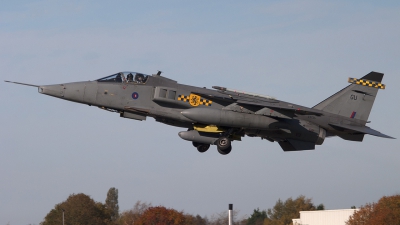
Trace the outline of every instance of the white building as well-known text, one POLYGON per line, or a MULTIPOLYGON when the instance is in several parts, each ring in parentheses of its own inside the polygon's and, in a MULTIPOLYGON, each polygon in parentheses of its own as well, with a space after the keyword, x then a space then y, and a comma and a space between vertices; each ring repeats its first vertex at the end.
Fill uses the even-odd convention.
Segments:
POLYGON ((354 212, 358 210, 359 209, 340 209, 338 210, 329 210, 307 211, 300 211, 300 218, 298 219, 292 219, 293 225, 345 225, 345 223, 354 212))

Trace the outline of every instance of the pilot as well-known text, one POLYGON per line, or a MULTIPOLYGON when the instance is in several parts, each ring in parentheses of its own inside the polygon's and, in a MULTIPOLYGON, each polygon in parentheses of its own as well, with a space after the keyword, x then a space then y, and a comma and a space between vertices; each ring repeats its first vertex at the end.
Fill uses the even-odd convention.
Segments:
POLYGON ((122 79, 120 74, 118 74, 115 79, 116 82, 122 82, 122 79))
POLYGON ((131 73, 127 75, 127 82, 133 82, 133 77, 132 73, 131 73))
POLYGON ((144 79, 144 76, 141 74, 137 74, 135 78, 136 82, 139 83, 143 83, 144 79))

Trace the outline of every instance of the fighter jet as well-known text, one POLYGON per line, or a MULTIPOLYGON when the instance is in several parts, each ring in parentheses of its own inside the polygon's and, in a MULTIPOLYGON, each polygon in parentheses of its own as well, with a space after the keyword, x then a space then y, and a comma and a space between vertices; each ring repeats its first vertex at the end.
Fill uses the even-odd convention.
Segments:
POLYGON ((119 117, 142 121, 151 116, 158 122, 186 129, 177 134, 184 140, 191 141, 194 147, 201 153, 206 152, 212 145, 216 145, 218 152, 223 155, 229 154, 232 149, 232 141, 240 141, 244 137, 257 137, 273 142, 277 142, 284 151, 314 150, 316 145, 322 145, 326 137, 337 136, 345 140, 362 142, 366 134, 386 138, 392 138, 367 126, 368 118, 379 89, 385 89, 385 85, 381 83, 384 73, 371 72, 360 79, 348 78, 349 85, 325 100, 311 108, 306 107, 282 101, 273 97, 240 91, 224 87, 214 86, 210 89, 180 84, 176 81, 162 76, 160 71, 156 74, 150 75, 134 72, 121 72, 93 81, 78 82, 50 85, 36 85, 7 81, 13 83, 37 87, 39 93, 66 100, 98 107, 111 112, 118 113, 119 117))

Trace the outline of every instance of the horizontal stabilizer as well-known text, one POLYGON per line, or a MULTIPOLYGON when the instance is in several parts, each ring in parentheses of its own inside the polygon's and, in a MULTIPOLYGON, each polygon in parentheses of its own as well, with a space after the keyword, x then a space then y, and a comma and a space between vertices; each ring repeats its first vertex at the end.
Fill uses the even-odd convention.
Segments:
POLYGON ((287 139, 289 140, 278 142, 281 147, 284 151, 293 151, 310 150, 314 150, 315 148, 315 143, 311 142, 302 141, 291 139, 287 139))
POLYGON ((378 131, 366 126, 358 126, 339 124, 341 125, 333 124, 328 124, 331 126, 336 129, 341 130, 348 130, 353 131, 364 134, 367 134, 379 137, 385 138, 396 139, 394 138, 389 136, 381 133, 378 131))

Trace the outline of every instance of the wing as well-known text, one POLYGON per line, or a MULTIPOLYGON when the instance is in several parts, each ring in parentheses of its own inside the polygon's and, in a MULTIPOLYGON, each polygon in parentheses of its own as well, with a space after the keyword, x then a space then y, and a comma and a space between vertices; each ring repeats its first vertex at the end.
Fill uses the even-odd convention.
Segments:
POLYGON ((234 92, 232 91, 219 91, 215 94, 196 92, 193 93, 201 96, 205 98, 211 99, 215 101, 222 101, 232 103, 237 103, 240 105, 246 105, 253 106, 266 107, 270 109, 282 111, 281 110, 287 111, 291 113, 302 115, 308 115, 321 116, 324 114, 320 110, 314 109, 309 108, 285 102, 269 97, 258 96, 250 94, 234 92))

